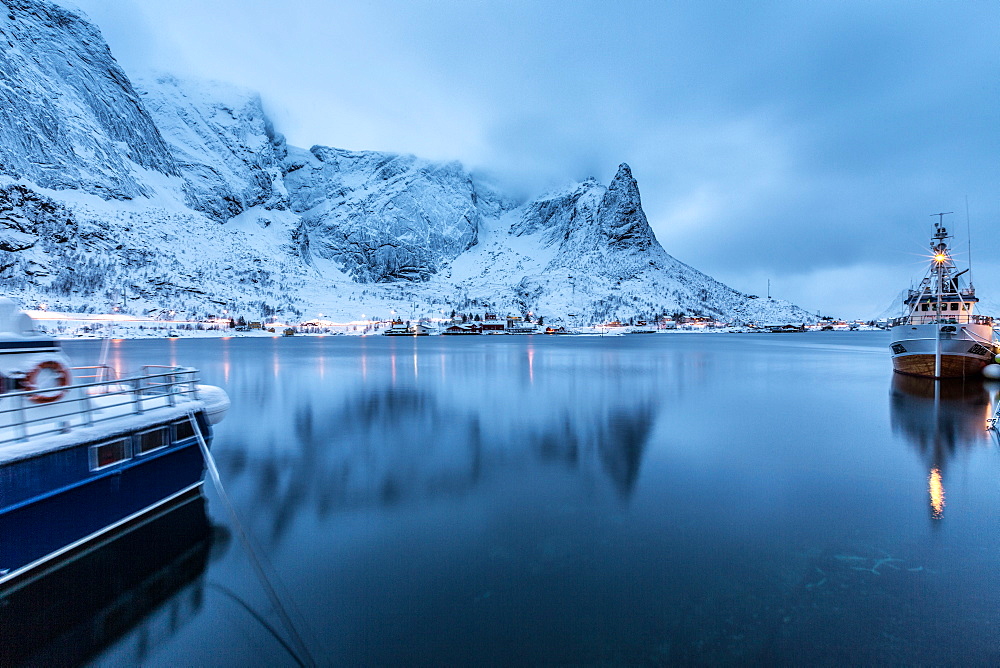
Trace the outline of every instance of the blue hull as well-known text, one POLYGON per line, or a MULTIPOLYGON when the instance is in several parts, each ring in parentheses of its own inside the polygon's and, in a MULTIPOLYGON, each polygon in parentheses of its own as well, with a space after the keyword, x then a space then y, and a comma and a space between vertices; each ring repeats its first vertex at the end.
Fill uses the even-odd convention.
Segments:
MULTIPOLYGON (((121 461, 95 470, 93 447, 102 441, 85 442, 0 465, 0 588, 29 573, 37 567, 82 547, 90 541, 119 528, 201 485, 203 481, 205 462, 196 438, 188 433, 179 438, 180 429, 170 423, 151 423, 143 429, 167 427, 171 436, 166 446, 144 454, 130 455, 121 461)), ((208 442, 211 429, 203 416, 198 414, 199 425, 208 442)), ((137 442, 135 435, 126 435, 131 442, 137 442)))
MULTIPOLYGON (((134 529, 94 543, 74 559, 58 562, 60 567, 0 598, 0 666, 77 666, 91 661, 109 646, 139 628, 144 636, 154 637, 161 632, 156 615, 169 615, 169 628, 174 631, 199 611, 202 604, 205 570, 214 539, 225 543, 228 535, 215 533, 207 518, 204 498, 197 493, 147 516, 134 529)), ((121 659, 124 664, 139 665, 144 657, 141 653, 121 659)))

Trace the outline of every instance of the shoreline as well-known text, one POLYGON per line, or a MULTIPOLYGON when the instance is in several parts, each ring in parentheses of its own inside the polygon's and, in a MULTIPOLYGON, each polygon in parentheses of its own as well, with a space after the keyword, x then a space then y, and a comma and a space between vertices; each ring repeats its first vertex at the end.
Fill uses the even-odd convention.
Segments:
MULTIPOLYGON (((289 336, 277 331, 251 331, 195 330, 175 332, 157 330, 138 332, 113 331, 103 335, 98 333, 78 334, 53 333, 54 338, 62 342, 74 341, 131 340, 162 339, 170 340, 183 339, 285 338, 367 337, 382 336, 385 328, 367 330, 349 331, 297 332, 289 336)), ((623 329, 602 329, 580 328, 580 331, 568 334, 549 334, 545 332, 511 334, 471 335, 488 338, 498 336, 537 336, 558 338, 571 337, 598 337, 639 336, 688 335, 756 334, 776 334, 762 329, 736 328, 713 328, 667 329, 650 332, 646 331, 640 332, 623 329)), ((781 334, 816 334, 824 331, 856 333, 878 331, 887 331, 876 327, 862 327, 855 330, 807 330, 803 332, 790 332, 781 334)), ((452 337, 436 332, 427 336, 436 337, 441 336, 452 337)), ((424 338, 416 336, 402 336, 401 338, 424 338)), ((468 338, 466 335, 453 338, 468 338)))

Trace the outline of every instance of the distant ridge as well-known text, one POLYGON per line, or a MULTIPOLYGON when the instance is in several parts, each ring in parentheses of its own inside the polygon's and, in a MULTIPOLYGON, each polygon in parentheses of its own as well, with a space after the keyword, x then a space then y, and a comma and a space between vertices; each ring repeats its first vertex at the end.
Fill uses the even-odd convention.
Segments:
POLYGON ((190 315, 233 313, 256 317, 325 315, 343 320, 395 313, 426 315, 486 309, 589 320, 642 318, 678 313, 709 315, 727 321, 805 322, 814 318, 802 309, 780 300, 753 299, 672 258, 661 248, 643 212, 638 183, 625 163, 607 186, 589 180, 523 203, 481 182, 457 163, 436 163, 412 156, 314 146, 308 150, 289 146, 264 114, 258 95, 219 83, 182 81, 168 75, 132 83, 114 59, 98 30, 77 12, 43 0, 4 0, 8 11, 0 14, 0 35, 12 45, 0 55, 6 86, 0 88, 0 271, 6 289, 28 306, 42 301, 66 310, 102 312, 114 307, 145 314, 169 310, 190 315))

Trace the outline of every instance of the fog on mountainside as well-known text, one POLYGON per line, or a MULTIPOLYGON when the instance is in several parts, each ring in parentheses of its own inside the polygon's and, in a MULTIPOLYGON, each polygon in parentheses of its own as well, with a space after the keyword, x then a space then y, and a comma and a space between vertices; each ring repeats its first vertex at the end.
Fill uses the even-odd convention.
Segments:
POLYGON ((682 312, 735 321, 806 321, 812 316, 789 303, 745 295, 670 257, 657 242, 643 212, 637 182, 626 164, 606 187, 592 179, 523 204, 476 179, 459 163, 435 163, 412 156, 314 146, 308 150, 289 146, 264 114, 258 95, 218 83, 187 82, 168 76, 132 82, 118 65, 97 28, 71 10, 40 0, 3 0, 8 11, 0 12, 0 67, 7 85, 0 87, 0 270, 8 293, 30 306, 43 301, 60 310, 104 312, 116 304, 137 315, 168 309, 193 316, 226 312, 256 317, 325 315, 348 319, 397 312, 424 315, 457 309, 542 314, 551 320, 577 313, 581 321, 638 318, 682 312))

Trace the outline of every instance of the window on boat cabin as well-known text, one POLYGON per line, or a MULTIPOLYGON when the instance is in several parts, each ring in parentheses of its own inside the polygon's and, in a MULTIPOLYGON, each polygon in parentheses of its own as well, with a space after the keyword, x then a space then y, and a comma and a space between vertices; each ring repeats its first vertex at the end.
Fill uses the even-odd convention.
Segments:
POLYGON ((194 437, 195 433, 191 423, 189 420, 185 420, 174 423, 175 435, 175 440, 179 441, 194 437))
POLYGON ((921 305, 921 310, 924 311, 928 311, 929 309, 929 304, 925 303, 921 305))
POLYGON ((90 467, 92 471, 100 470, 131 458, 130 445, 127 438, 123 438, 108 442, 96 445, 90 447, 90 467))
POLYGON ((169 443, 169 427, 161 427, 139 433, 137 437, 138 454, 145 454, 164 447, 169 443))
POLYGON ((951 303, 950 310, 955 311, 959 310, 959 303, 951 303))

